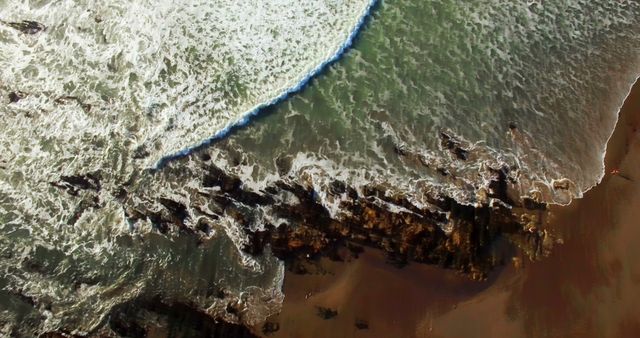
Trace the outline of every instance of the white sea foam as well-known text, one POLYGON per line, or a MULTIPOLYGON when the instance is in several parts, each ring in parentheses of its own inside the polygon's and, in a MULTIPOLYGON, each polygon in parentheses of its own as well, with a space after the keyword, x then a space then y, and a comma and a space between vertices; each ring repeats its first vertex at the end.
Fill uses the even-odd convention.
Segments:
MULTIPOLYGON (((263 103, 270 104, 303 85, 328 62, 341 54, 374 1, 311 1, 275 0, 256 4, 245 1, 190 1, 179 6, 167 1, 112 1, 108 4, 66 0, 37 3, 10 1, 0 5, 2 21, 37 20, 49 27, 44 33, 28 36, 0 24, 0 97, 17 90, 27 94, 20 102, 0 106, 5 128, 0 129, 0 230, 1 270, 8 276, 7 289, 64 306, 48 311, 43 304, 33 318, 46 314, 45 327, 53 329, 64 320, 77 327, 89 328, 114 306, 144 292, 198 300, 198 305, 214 314, 224 312, 225 303, 196 293, 215 283, 230 286, 233 297, 255 299, 253 321, 275 310, 281 297, 282 264, 271 257, 251 257, 238 251, 247 242, 246 229, 213 199, 225 194, 222 188, 202 188, 198 179, 206 173, 196 156, 170 164, 154 175, 144 170, 167 156, 186 153, 211 136, 227 135, 230 126, 244 123, 263 103), (181 237, 178 227, 171 228, 167 236, 160 236, 151 220, 128 221, 121 204, 156 212, 167 211, 157 200, 163 196, 184 204, 190 216, 184 223, 191 230, 201 221, 215 223, 196 244, 181 237), (48 184, 62 176, 97 171, 102 177, 102 192, 81 192, 75 198, 48 184), (62 251, 65 257, 54 274, 23 269, 40 250, 52 258, 62 251), (68 283, 81 276, 101 283, 73 290, 68 283), (82 203, 91 203, 97 195, 99 205, 85 209, 76 222, 67 222, 82 203), (124 204, 113 200, 121 184, 130 192, 124 204), (271 295, 274 302, 261 303, 259 293, 271 295)), ((428 202, 431 198, 450 197, 465 205, 483 204, 496 170, 508 165, 514 190, 548 202, 565 203, 594 181, 604 135, 612 126, 611 105, 602 97, 615 96, 629 74, 623 51, 637 45, 637 6, 632 1, 607 4, 580 0, 532 5, 505 1, 472 2, 404 0, 386 3, 361 51, 356 51, 315 86, 284 105, 279 113, 210 148, 211 163, 240 178, 246 189, 257 192, 280 180, 305 186, 335 219, 345 212, 339 205, 349 197, 330 190, 333 180, 341 180, 362 194, 370 184, 390 195, 398 193, 418 208, 442 212, 428 202), (440 144, 439 129, 448 129, 470 153, 464 162, 440 144), (553 188, 564 176, 570 178, 569 190, 553 188), (280 154, 289 159, 290 169, 273 163, 280 154), (518 131, 507 131, 507 121, 516 121, 518 131), (606 72, 614 63, 620 68, 616 74, 606 72), (611 37, 611 45, 596 40, 611 37)), ((284 222, 270 206, 251 208, 238 201, 227 201, 249 219, 249 231, 284 222)), ((301 202, 293 193, 281 192, 272 198, 289 206, 301 202)), ((379 200, 379 204, 401 214, 412 211, 379 200)), ((446 231, 451 231, 452 223, 439 224, 446 231)))
MULTIPOLYGON (((161 292, 178 297, 188 298, 184 291, 201 289, 202 278, 187 261, 205 259, 218 249, 215 268, 225 272, 217 281, 228 286, 233 295, 250 294, 258 304, 261 293, 270 294, 275 301, 256 305, 249 321, 256 321, 274 311, 281 301, 282 263, 271 256, 252 259, 234 248, 243 238, 234 224, 214 232, 218 238, 207 239, 209 249, 186 249, 195 244, 171 240, 140 241, 128 238, 131 230, 151 237, 153 225, 144 219, 130 225, 113 195, 119 187, 167 155, 180 153, 234 124, 246 122, 246 114, 299 88, 324 66, 344 52, 374 1, 364 0, 274 0, 266 1, 230 0, 151 1, 147 0, 98 2, 65 0, 40 2, 6 1, 0 4, 0 96, 4 98, 16 91, 23 98, 18 102, 0 105, 3 126, 0 130, 0 249, 5 254, 25 247, 28 254, 0 261, 1 271, 21 271, 7 275, 6 288, 56 304, 48 313, 40 328, 34 326, 31 330, 56 329, 61 324, 89 331, 116 304, 124 302, 143 292, 161 292), (76 197, 50 185, 64 175, 95 173, 101 176, 101 192, 81 191, 76 197), (60 254, 56 274, 19 270, 23 260, 48 260, 33 253, 44 249, 60 254), (25 35, 5 24, 24 20, 40 21, 47 29, 35 35, 25 35), (74 290, 69 284, 77 274, 99 279, 99 284, 74 290), (172 263, 185 276, 176 281, 169 271, 172 263), (227 232, 226 247, 215 246, 227 232), (134 268, 141 263, 146 266, 144 271, 134 268), (116 267, 107 273, 102 265, 116 267)), ((189 205, 193 197, 168 189, 167 183, 145 186, 160 195, 189 205)), ((152 200, 138 200, 140 205, 160 207, 152 200)), ((204 308, 220 306, 201 300, 204 308)))

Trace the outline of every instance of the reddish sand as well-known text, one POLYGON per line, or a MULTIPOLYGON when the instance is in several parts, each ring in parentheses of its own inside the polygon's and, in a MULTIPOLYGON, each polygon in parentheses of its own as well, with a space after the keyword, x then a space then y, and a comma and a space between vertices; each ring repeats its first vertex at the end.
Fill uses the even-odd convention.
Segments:
POLYGON ((484 282, 473 282, 453 272, 417 264, 401 269, 386 264, 378 251, 368 250, 360 259, 347 263, 325 263, 328 275, 316 276, 287 274, 285 281, 285 303, 281 316, 272 320, 280 322, 280 330, 269 337, 462 337, 640 337, 640 221, 640 84, 636 84, 622 111, 616 130, 608 145, 606 160, 607 175, 600 184, 567 207, 552 208, 550 230, 560 235, 564 243, 555 247, 549 257, 533 263, 524 258, 519 269, 509 265, 484 282), (338 315, 328 320, 317 316, 316 305, 338 310, 338 315), (368 329, 357 329, 355 320, 368 323, 368 329))

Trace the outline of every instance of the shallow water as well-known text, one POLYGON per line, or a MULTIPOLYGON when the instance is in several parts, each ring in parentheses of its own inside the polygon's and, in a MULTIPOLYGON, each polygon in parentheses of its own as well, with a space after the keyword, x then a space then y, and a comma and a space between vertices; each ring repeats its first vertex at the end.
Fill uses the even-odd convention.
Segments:
POLYGON ((506 337, 539 337, 560 338, 575 337, 614 338, 635 337, 640 334, 640 324, 638 294, 640 270, 636 240, 639 235, 637 204, 640 200, 640 188, 637 168, 640 162, 640 81, 626 101, 614 134, 608 143, 606 156, 607 170, 618 169, 621 173, 614 175, 608 174, 599 185, 568 206, 551 208, 545 230, 553 234, 556 242, 549 256, 536 261, 517 255, 496 271, 485 281, 477 282, 448 270, 416 264, 399 269, 385 263, 383 254, 375 250, 367 250, 360 258, 347 263, 323 262, 325 273, 306 275, 286 274, 284 288, 286 296, 281 314, 269 320, 280 323, 280 329, 273 337, 324 337, 332 335, 343 337, 437 337, 441 338, 506 337), (317 316, 317 305, 337 310, 337 316, 327 321, 317 316), (357 329, 356 321, 367 323, 367 329, 357 329))
POLYGON ((640 319, 638 315, 638 290, 640 263, 637 259, 638 248, 635 242, 639 235, 637 204, 640 200, 640 190, 638 168, 640 164, 640 81, 627 99, 614 133, 607 145, 606 164, 608 174, 599 185, 568 206, 550 208, 545 230, 553 234, 556 242, 549 256, 536 261, 518 255, 508 260, 485 281, 473 281, 454 272, 431 266, 412 264, 400 269, 386 263, 384 254, 376 250, 367 250, 359 258, 345 262, 322 261, 320 272, 304 275, 287 272, 284 285, 286 296, 282 312, 269 320, 281 326, 272 337, 437 337, 441 338, 504 337, 604 337, 610 338, 637 337, 640 333, 640 319), (317 306, 328 307, 338 313, 332 319, 324 319, 317 315, 317 306), (365 323, 367 328, 357 327, 356 323, 365 323), (618 169, 620 174, 609 174, 614 169, 618 169))
MULTIPOLYGON (((634 36, 638 11, 636 3, 582 2, 555 4, 485 2, 481 4, 462 4, 444 1, 387 1, 380 6, 354 51, 302 93, 274 109, 273 113, 230 138, 229 142, 255 157, 263 171, 280 155, 312 154, 335 163, 332 169, 360 171, 365 180, 393 181, 407 190, 413 187, 441 190, 469 202, 475 201, 474 191, 479 188, 478 172, 483 175, 483 161, 495 167, 507 162, 520 180, 522 193, 536 195, 530 190, 539 190, 547 201, 567 202, 570 194, 578 196, 598 181, 601 174, 604 145, 612 130, 618 109, 638 71, 638 42, 634 36), (480 155, 468 162, 458 161, 439 146, 441 130, 449 131, 467 141, 480 155), (574 182, 568 193, 548 189, 551 181, 566 178, 574 182), (418 163, 397 154, 396 148, 419 155, 418 163), (455 174, 445 178, 436 173, 436 168, 444 168, 455 174), (514 123, 520 132, 509 133, 509 123, 514 123), (548 186, 537 185, 528 180, 540 180, 548 186)), ((419 196, 419 188, 413 194, 419 196)))
MULTIPOLYGON (((20 101, 0 106, 4 125, 0 132, 0 242, 3 297, 0 321, 6 331, 25 323, 34 330, 50 330, 65 326, 87 331, 96 326, 114 305, 148 294, 194 303, 213 314, 221 314, 224 304, 202 288, 227 288, 231 297, 251 299, 247 318, 229 318, 253 323, 278 310, 281 300, 282 264, 269 254, 252 258, 239 250, 247 235, 226 213, 216 220, 191 208, 197 202, 216 212, 215 203, 201 197, 199 155, 174 160, 158 171, 147 170, 160 159, 198 144, 237 121, 255 106, 279 96, 339 50, 367 10, 370 1, 311 1, 302 3, 279 0, 256 4, 244 1, 191 2, 187 5, 141 1, 95 5, 83 2, 0 2, 0 17, 4 22, 29 19, 43 22, 48 29, 35 35, 24 35, 4 24, 0 25, 0 95, 5 98, 14 90, 26 93, 20 101), (216 224, 202 239, 185 239, 178 233, 158 234, 151 220, 128 222, 123 203, 161 211, 160 197, 180 201, 195 218, 187 219, 187 228, 206 222, 216 224), (72 196, 50 185, 62 176, 95 173, 100 176, 101 188, 72 196), (37 305, 29 308, 15 293, 29 296, 37 305), (116 197, 123 186, 129 193, 126 203, 116 197), (70 222, 81 208, 80 218, 70 222)), ((338 179, 358 188, 373 182, 386 187, 389 194, 405 194, 419 208, 428 208, 427 195, 447 195, 469 204, 478 203, 493 169, 508 165, 516 192, 549 202, 565 203, 597 183, 603 172, 602 155, 624 96, 640 70, 640 6, 634 1, 572 1, 557 3, 488 1, 466 4, 448 0, 428 1, 400 0, 380 2, 350 51, 296 95, 264 111, 248 125, 197 153, 208 153, 216 165, 241 177, 246 187, 258 191, 280 178, 313 186, 319 200, 334 217, 340 217, 339 200, 327 195, 328 182, 338 179), (462 161, 441 146, 441 131, 458 138, 470 157, 462 161), (553 181, 566 183, 566 188, 554 188, 553 181)), ((254 231, 268 222, 278 224, 268 209, 255 210, 237 203, 255 218, 254 231)))

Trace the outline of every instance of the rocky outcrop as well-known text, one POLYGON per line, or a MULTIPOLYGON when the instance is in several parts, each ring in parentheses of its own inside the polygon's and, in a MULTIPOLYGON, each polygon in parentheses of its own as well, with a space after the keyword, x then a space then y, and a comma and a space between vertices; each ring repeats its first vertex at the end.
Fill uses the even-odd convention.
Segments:
POLYGON ((97 172, 95 173, 89 173, 81 175, 72 175, 68 176, 62 175, 59 180, 60 181, 50 182, 51 185, 64 190, 69 194, 76 197, 81 190, 92 190, 96 192, 100 191, 101 187, 100 180, 100 176, 97 172))
MULTIPOLYGON (((499 255, 504 243, 515 244, 532 256, 543 255, 546 232, 539 230, 546 206, 529 199, 516 199, 511 191, 510 171, 508 167, 490 169, 491 179, 482 198, 474 205, 462 204, 452 197, 434 196, 427 198, 430 206, 418 207, 407 198, 382 185, 372 184, 356 188, 335 178, 322 186, 323 192, 314 190, 314 186, 303 179, 297 180, 284 175, 259 190, 252 189, 240 178, 216 166, 208 156, 200 154, 200 159, 184 173, 184 168, 175 168, 190 178, 188 187, 175 191, 164 190, 161 195, 155 195, 154 190, 135 189, 125 183, 111 194, 122 205, 124 217, 133 225, 142 222, 153 225, 151 229, 168 235, 178 233, 204 240, 223 228, 222 223, 239 228, 242 235, 241 248, 248 255, 259 256, 267 251, 286 262, 287 269, 295 273, 313 272, 319 267, 315 263, 322 257, 339 260, 357 257, 365 246, 382 250, 390 263, 400 267, 410 262, 433 264, 458 271, 475 279, 482 279, 507 256, 499 255), (323 203, 329 200, 337 201, 340 214, 331 213, 323 203)), ((241 304, 225 298, 224 290, 214 291, 210 294, 220 293, 221 308, 216 317, 201 311, 198 306, 157 299, 138 299, 114 309, 108 323, 102 328, 117 336, 145 336, 149 330, 150 316, 172 322, 181 322, 177 315, 183 312, 192 327, 203 327, 214 337, 250 337, 250 333, 240 326, 242 309, 241 304), (223 324, 211 318, 230 320, 235 324, 223 324)), ((81 201, 90 201, 102 188, 99 175, 95 173, 62 177, 51 184, 81 201)), ((100 207, 98 199, 95 204, 79 204, 79 208, 100 207)), ((264 334, 278 330, 276 326, 262 327, 264 334)), ((333 309, 322 312, 324 317, 333 317, 333 309)), ((367 329, 367 323, 356 323, 357 329, 367 329)), ((284 158, 279 165, 284 167, 288 164, 284 158)), ((189 330, 191 326, 178 329, 189 330)))
POLYGON ((450 152, 459 160, 467 160, 469 155, 469 151, 462 146, 462 142, 453 136, 453 135, 443 131, 440 134, 441 146, 446 149, 450 152))
MULTIPOLYGON (((290 220, 293 225, 267 226, 266 230, 252 233, 251 242, 244 250, 258 255, 267 244, 278 257, 290 262, 291 267, 297 265, 292 261, 325 255, 333 258, 338 248, 360 245, 382 249, 391 263, 401 266, 411 261, 437 265, 458 270, 478 279, 484 278, 496 263, 491 251, 493 243, 502 235, 531 236, 531 232, 525 231, 520 223, 521 214, 534 211, 521 207, 512 208, 504 202, 476 206, 461 205, 451 198, 435 199, 431 201, 439 210, 419 210, 402 197, 388 197, 380 187, 369 187, 363 196, 358 196, 357 192, 349 191, 355 197, 342 203, 341 207, 349 213, 341 220, 332 219, 326 209, 314 200, 314 192, 299 185, 287 185, 281 182, 279 188, 293 193, 301 203, 293 205, 281 204, 275 207, 278 216, 290 220), (401 206, 403 211, 391 211, 386 205, 401 206), (447 233, 443 229, 443 224, 447 224, 451 230, 447 233)), ((544 236, 534 232, 533 236, 544 236)))
POLYGON ((153 329, 155 336, 162 336, 173 337, 178 331, 182 337, 238 338, 258 338, 249 329, 241 325, 219 321, 205 313, 198 311, 186 304, 175 303, 168 304, 159 299, 139 300, 123 305, 113 310, 109 318, 108 327, 114 332, 123 337, 140 338, 148 336, 149 331, 153 329), (153 321, 147 320, 153 316, 153 321))
POLYGON ((461 204, 449 197, 434 197, 429 200, 431 207, 423 209, 416 207, 403 196, 392 195, 385 187, 373 184, 357 190, 338 180, 334 180, 327 189, 330 197, 340 201, 341 217, 333 217, 318 199, 318 192, 311 187, 284 178, 257 192, 244 187, 240 178, 230 174, 210 163, 203 163, 200 184, 204 190, 198 192, 208 206, 200 205, 197 199, 193 199, 189 208, 206 217, 210 222, 199 221, 196 226, 186 224, 185 219, 196 215, 189 215, 185 204, 162 197, 155 200, 160 209, 141 205, 125 205, 125 213, 133 223, 141 219, 150 220, 162 233, 173 229, 205 236, 220 217, 229 217, 242 227, 248 238, 242 250, 252 255, 261 255, 268 246, 273 254, 287 262, 290 269, 297 272, 305 272, 303 261, 313 260, 323 256, 340 259, 339 250, 346 249, 357 254, 358 246, 374 247, 384 251, 390 263, 401 266, 411 261, 436 265, 457 270, 477 279, 482 279, 500 260, 494 253, 495 242, 508 238, 516 244, 531 246, 527 252, 540 252, 545 234, 537 230, 536 223, 545 206, 532 201, 516 202, 509 194, 509 168, 492 169, 493 177, 483 202, 474 206, 461 204), (273 219, 281 220, 280 224, 265 223, 257 231, 255 224, 265 220, 256 218, 255 209, 268 206, 273 219))
POLYGON ((196 337, 219 338, 258 338, 249 329, 241 325, 220 321, 186 304, 176 303, 167 303, 160 299, 138 299, 114 308, 106 320, 105 325, 93 332, 83 335, 73 334, 65 330, 50 332, 40 335, 40 338, 75 338, 98 337, 124 337, 133 338, 156 337, 196 337))
POLYGON ((94 172, 80 175, 60 176, 59 181, 48 182, 53 186, 64 191, 69 195, 80 198, 78 203, 77 203, 73 213, 67 221, 68 226, 76 223, 85 211, 90 208, 97 209, 101 207, 101 202, 98 193, 102 190, 100 172, 94 172))

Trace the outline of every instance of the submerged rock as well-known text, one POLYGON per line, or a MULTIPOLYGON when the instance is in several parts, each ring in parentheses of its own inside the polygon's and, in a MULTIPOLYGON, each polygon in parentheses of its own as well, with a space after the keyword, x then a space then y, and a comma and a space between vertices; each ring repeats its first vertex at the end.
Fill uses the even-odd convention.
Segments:
MULTIPOLYGON (((204 246, 212 244, 209 240, 221 232, 227 233, 248 264, 268 255, 275 260, 274 256, 285 262, 285 268, 295 273, 323 273, 315 263, 322 257, 344 262, 357 257, 366 246, 384 251, 388 263, 400 267, 413 262, 432 264, 456 270, 474 279, 484 279, 495 266, 508 261, 496 251, 497 243, 508 241, 521 247, 532 256, 543 256, 546 236, 540 225, 546 205, 512 197, 509 190, 512 184, 509 167, 490 169, 485 196, 473 205, 462 204, 454 197, 424 194, 428 205, 417 205, 407 196, 393 191, 392 187, 374 183, 356 187, 338 179, 328 179, 318 186, 312 179, 295 181, 287 176, 280 176, 258 188, 233 169, 223 170, 210 158, 195 155, 194 165, 187 168, 167 166, 161 175, 186 175, 191 178, 187 186, 176 186, 175 191, 134 188, 128 185, 102 188, 100 176, 96 173, 63 176, 53 185, 67 192, 79 201, 77 212, 69 224, 75 224, 86 208, 100 208, 99 192, 112 194, 122 208, 124 217, 133 229, 145 227, 152 237, 158 232, 167 236, 179 236, 193 240, 204 246), (327 199, 332 200, 339 212, 328 210, 327 199)), ((275 330, 277 326, 262 327, 260 321, 247 322, 247 315, 251 310, 246 303, 213 283, 206 292, 207 306, 181 301, 180 305, 168 305, 177 300, 138 300, 114 311, 109 322, 109 330, 130 336, 143 336, 148 328, 147 315, 130 315, 136 311, 149 312, 168 311, 177 307, 193 312, 195 317, 221 318, 236 325, 250 325, 264 331, 275 330), (214 302, 216 311, 203 311, 214 302)), ((329 319, 337 315, 337 310, 321 308, 317 311, 321 317, 329 319)), ((368 322, 356 322, 357 329, 366 329, 368 322)))
POLYGON ((86 173, 88 174, 83 174, 67 176, 61 175, 59 181, 50 183, 51 185, 64 190, 71 195, 76 196, 82 190, 92 190, 96 192, 101 191, 100 177, 99 173, 86 173))
POLYGON ((541 217, 522 217, 523 214, 538 214, 544 212, 545 205, 525 200, 518 202, 509 193, 509 168, 492 169, 493 179, 489 182, 487 195, 475 205, 465 205, 450 197, 437 195, 428 199, 431 207, 416 207, 404 196, 391 194, 384 186, 369 183, 359 194, 355 188, 337 180, 329 184, 326 192, 332 196, 342 196, 339 205, 341 216, 332 215, 317 197, 318 192, 313 188, 283 178, 269 185, 264 191, 256 192, 245 186, 240 178, 208 163, 202 163, 202 187, 219 189, 202 191, 203 200, 194 199, 189 206, 161 198, 162 210, 132 205, 125 206, 127 217, 132 221, 147 219, 158 225, 161 232, 167 232, 172 228, 197 235, 210 232, 222 216, 233 220, 247 236, 242 245, 243 252, 258 257, 267 249, 277 257, 285 261, 289 269, 298 273, 307 273, 309 264, 299 263, 323 256, 338 260, 343 259, 336 253, 341 247, 353 251, 353 257, 357 256, 357 250, 365 246, 381 249, 385 252, 389 263, 402 267, 411 261, 436 265, 457 270, 477 279, 483 279, 499 261, 492 250, 495 242, 508 236, 515 243, 530 247, 527 252, 541 253, 542 233, 528 225, 533 220, 540 223, 541 217), (204 227, 202 219, 194 225, 184 224, 188 208, 209 219, 204 227), (269 210, 270 218, 262 218, 256 208, 269 210), (281 220, 276 224, 269 223, 270 219, 281 220))
POLYGON ((10 103, 15 103, 23 99, 26 95, 25 93, 18 91, 13 91, 8 94, 9 102, 10 103))
POLYGON ((467 160, 470 152, 462 147, 462 142, 453 136, 446 132, 440 132, 441 146, 446 149, 448 149, 451 153, 455 155, 456 158, 463 161, 467 160))
POLYGON ((35 21, 25 20, 18 22, 5 22, 5 24, 25 34, 33 35, 38 33, 46 29, 45 25, 35 21))
POLYGON ((322 307, 319 306, 315 309, 317 309, 317 315, 323 319, 327 320, 335 317, 338 315, 338 311, 330 308, 322 307))
POLYGON ((355 325, 357 329, 361 330, 365 330, 369 328, 369 324, 368 321, 361 319, 356 319, 355 321, 355 325))
POLYGON ((226 322, 213 317, 186 304, 176 303, 167 303, 159 299, 144 300, 139 299, 115 308, 110 314, 107 325, 90 336, 96 337, 108 334, 115 334, 122 337, 140 338, 147 337, 152 333, 156 337, 201 337, 224 338, 258 338, 249 329, 241 325, 226 322))
POLYGON ((279 323, 267 321, 263 326, 262 329, 262 333, 266 335, 269 335, 278 331, 279 331, 280 327, 279 323))

